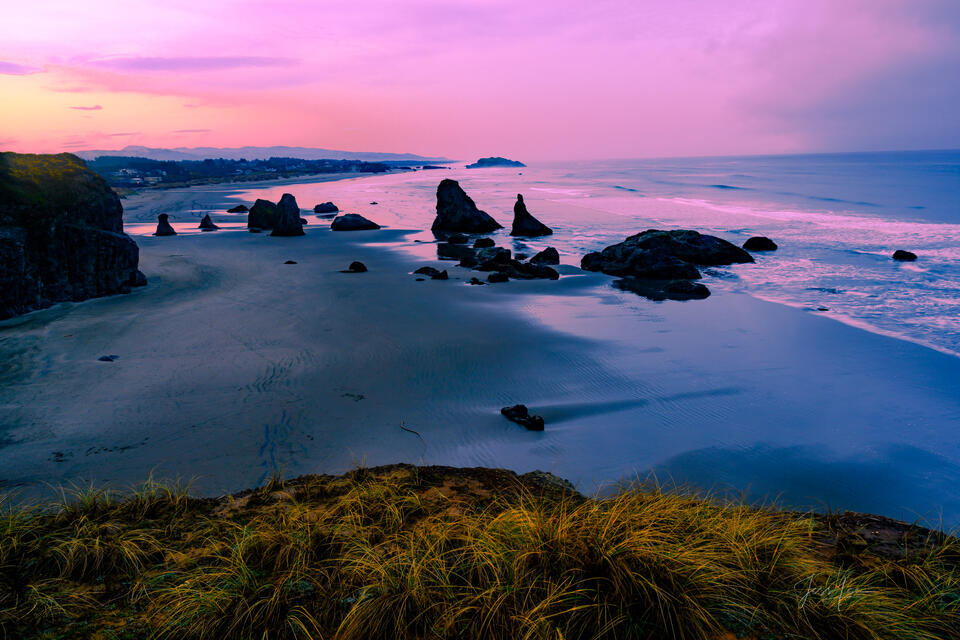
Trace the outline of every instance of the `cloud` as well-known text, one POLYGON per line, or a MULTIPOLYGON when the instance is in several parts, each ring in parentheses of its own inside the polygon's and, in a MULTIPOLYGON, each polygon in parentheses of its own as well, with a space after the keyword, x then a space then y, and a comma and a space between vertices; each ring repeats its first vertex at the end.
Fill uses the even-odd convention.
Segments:
POLYGON ((27 75, 42 72, 41 68, 4 61, 0 61, 0 74, 11 75, 27 75))
POLYGON ((122 132, 120 133, 112 133, 106 134, 107 136, 114 137, 132 136, 136 135, 140 135, 140 132, 122 132))
POLYGON ((103 106, 99 105, 87 106, 70 106, 70 109, 84 111, 99 111, 103 109, 103 106))
POLYGON ((181 129, 173 131, 176 133, 181 134, 204 133, 211 132, 211 129, 181 129))
POLYGON ((255 56, 197 56, 195 57, 123 57, 95 60, 88 63, 92 66, 121 71, 134 71, 138 72, 161 71, 196 72, 213 71, 261 67, 287 67, 297 65, 298 61, 291 58, 255 56))

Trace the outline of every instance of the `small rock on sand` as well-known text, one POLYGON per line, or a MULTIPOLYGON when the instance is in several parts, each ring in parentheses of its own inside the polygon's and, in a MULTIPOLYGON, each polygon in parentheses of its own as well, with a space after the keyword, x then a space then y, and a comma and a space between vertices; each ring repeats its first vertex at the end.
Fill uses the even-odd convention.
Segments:
POLYGON ((530 414, 528 409, 525 405, 520 404, 502 408, 500 413, 508 419, 532 431, 544 431, 544 421, 542 417, 530 414))
POLYGON ((350 264, 348 268, 345 272, 352 273, 356 273, 367 272, 368 270, 365 264, 359 261, 355 261, 350 264))
POLYGON ((917 255, 909 251, 903 250, 896 250, 892 256, 892 259, 898 261, 917 261, 917 255))

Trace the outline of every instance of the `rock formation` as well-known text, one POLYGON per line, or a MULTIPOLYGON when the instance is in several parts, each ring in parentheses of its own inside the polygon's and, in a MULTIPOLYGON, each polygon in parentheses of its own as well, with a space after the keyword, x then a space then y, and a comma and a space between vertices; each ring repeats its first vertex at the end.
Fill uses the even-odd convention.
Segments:
POLYGON ((293 195, 284 193, 277 207, 277 215, 271 236, 304 236, 300 214, 300 209, 293 195))
POLYGON ((443 179, 438 186, 437 193, 436 217, 431 227, 432 230, 449 231, 456 231, 468 233, 487 233, 503 227, 483 211, 478 209, 475 203, 463 190, 457 181, 449 179, 443 179))
POLYGON ((743 244, 743 248, 749 251, 777 251, 778 245, 767 237, 756 236, 750 238, 743 244))
POLYGON ((511 231, 511 236, 537 237, 552 234, 552 230, 542 223, 529 213, 525 205, 522 194, 518 194, 516 202, 514 206, 514 218, 511 231))
POLYGON ((348 267, 346 272, 355 273, 360 273, 367 272, 368 270, 365 264, 358 261, 353 261, 348 267))
POLYGON ((248 212, 248 208, 242 204, 231 208, 226 211, 229 213, 243 213, 248 212))
POLYGON ((261 199, 257 199, 254 205, 250 208, 248 216, 248 228, 273 229, 278 215, 277 205, 269 201, 261 199))
POLYGON ((654 299, 687 299, 709 295, 709 290, 676 283, 676 281, 693 281, 702 277, 696 266, 715 266, 754 262, 753 257, 742 249, 722 239, 689 230, 649 230, 630 237, 620 243, 609 246, 600 252, 585 255, 580 264, 584 270, 601 272, 612 275, 652 281, 642 286, 628 281, 623 287, 654 299))
POLYGON ((898 261, 917 261, 917 255, 909 251, 903 250, 896 250, 892 256, 892 259, 898 261))
POLYGON ((542 417, 530 414, 528 409, 525 405, 520 404, 502 408, 500 413, 508 419, 532 431, 544 431, 544 421, 542 417))
POLYGON ((495 246, 495 241, 491 238, 479 238, 474 242, 473 247, 476 249, 486 248, 495 246))
POLYGON ((344 214, 336 217, 331 224, 331 230, 336 231, 376 230, 381 228, 381 226, 358 214, 344 214))
POLYGON ((84 162, 72 154, 42 155, 0 153, 0 320, 64 301, 79 301, 89 298, 128 292, 132 286, 146 284, 146 278, 137 270, 139 253, 136 243, 123 232, 121 201, 102 178, 87 168, 84 162))
POLYGON ((315 205, 313 209, 315 214, 320 214, 335 213, 340 212, 338 208, 334 203, 330 202, 326 202, 315 205))
POLYGON ((479 159, 474 163, 466 165, 464 166, 468 169, 484 168, 493 167, 525 167, 526 165, 518 161, 511 160, 503 157, 485 157, 479 159))
POLYGON ((559 265, 559 253, 554 247, 549 247, 534 255, 530 260, 530 262, 536 264, 555 265, 559 265))
POLYGON ((210 218, 209 214, 205 214, 200 223, 198 228, 204 231, 211 231, 218 230, 219 226, 215 225, 210 218))
POLYGON ((156 232, 152 235, 159 236, 170 236, 177 235, 177 233, 168 221, 169 215, 164 213, 158 215, 158 222, 156 232))

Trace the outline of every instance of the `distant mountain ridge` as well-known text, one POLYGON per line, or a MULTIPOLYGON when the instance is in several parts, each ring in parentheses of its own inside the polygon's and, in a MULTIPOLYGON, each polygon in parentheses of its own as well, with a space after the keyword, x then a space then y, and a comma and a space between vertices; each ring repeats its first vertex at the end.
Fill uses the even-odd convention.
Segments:
POLYGON ((103 156, 126 156, 165 161, 198 160, 223 158, 230 159, 264 160, 273 157, 284 157, 308 160, 330 159, 357 160, 376 162, 446 162, 450 160, 440 157, 427 157, 414 154, 375 152, 359 152, 302 147, 277 146, 263 147, 248 146, 235 148, 198 147, 192 148, 180 147, 169 149, 130 145, 117 150, 86 150, 74 152, 78 156, 86 160, 91 160, 103 156))

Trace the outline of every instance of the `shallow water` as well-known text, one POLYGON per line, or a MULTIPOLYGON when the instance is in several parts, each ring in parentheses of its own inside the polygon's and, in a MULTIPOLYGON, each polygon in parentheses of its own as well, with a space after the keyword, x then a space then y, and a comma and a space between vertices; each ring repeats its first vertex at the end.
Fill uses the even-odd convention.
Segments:
MULTIPOLYGON (((705 302, 656 303, 610 288, 607 279, 564 266, 558 283, 511 283, 476 296, 478 301, 576 341, 550 357, 549 375, 526 362, 499 363, 514 382, 485 390, 445 384, 439 388, 468 395, 408 413, 433 433, 416 462, 550 469, 588 491, 653 472, 662 479, 741 492, 756 500, 776 498, 791 506, 870 511, 947 527, 960 526, 960 432, 960 222, 957 184, 960 153, 622 162, 483 170, 450 169, 223 192, 223 201, 186 199, 176 205, 175 228, 192 235, 201 216, 209 211, 219 225, 242 227, 244 218, 223 213, 229 205, 293 193, 305 211, 309 230, 329 223, 307 212, 316 203, 333 199, 343 211, 360 213, 388 227, 413 231, 387 245, 426 261, 437 259, 431 233, 436 185, 443 176, 457 178, 480 207, 508 226, 516 193, 523 193, 530 211, 554 229, 554 236, 535 240, 512 239, 505 229, 495 234, 498 244, 531 254, 547 245, 559 248, 563 265, 577 265, 582 255, 650 227, 688 227, 714 233, 739 244, 751 235, 768 235, 780 244, 778 252, 757 256, 757 264, 706 270, 704 281, 715 294, 705 302), (526 433, 498 417, 499 406, 523 401, 547 419, 548 429, 542 434, 526 433), (888 257, 898 247, 918 253, 918 263, 901 265, 888 257), (471 426, 448 430, 468 418, 471 426)), ((398 450, 357 441, 368 463, 395 462, 398 450)), ((327 458, 298 460, 297 470, 337 469, 336 453, 327 458)), ((149 221, 156 212, 131 208, 128 216, 149 221)), ((489 376, 497 376, 497 363, 477 363, 489 376)), ((147 234, 153 225, 133 223, 128 230, 147 234)))

